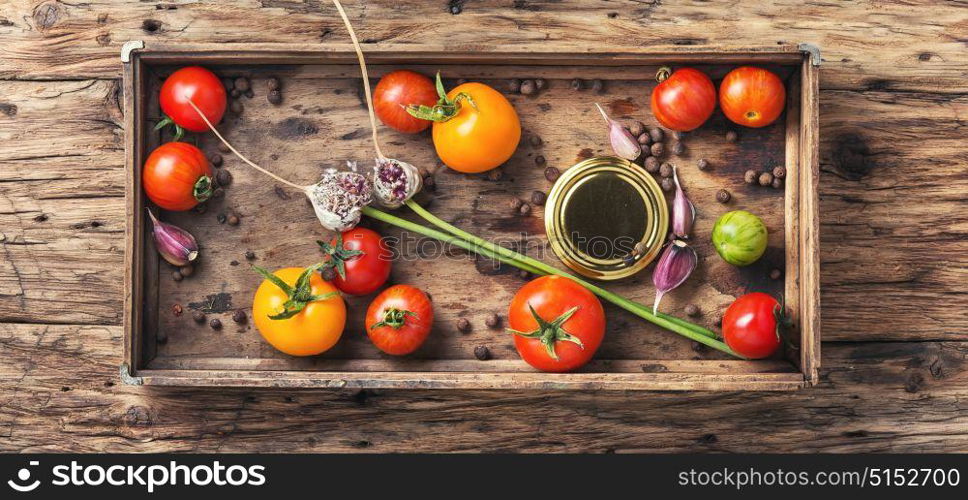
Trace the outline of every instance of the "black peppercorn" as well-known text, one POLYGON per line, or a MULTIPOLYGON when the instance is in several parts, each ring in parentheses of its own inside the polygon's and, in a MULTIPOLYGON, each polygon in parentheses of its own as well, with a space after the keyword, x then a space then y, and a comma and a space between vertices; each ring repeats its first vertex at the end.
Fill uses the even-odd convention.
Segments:
POLYGON ((219 186, 228 186, 232 181, 232 174, 226 169, 221 169, 216 172, 216 181, 219 186))
POLYGON ((735 131, 731 130, 726 132, 725 136, 725 140, 729 143, 735 143, 738 139, 738 135, 735 131))
POLYGON ((500 317, 495 313, 490 313, 485 319, 485 323, 487 327, 492 328, 497 328, 500 324, 500 317))
POLYGON ((660 166, 659 171, 660 176, 666 178, 673 176, 673 168, 671 164, 667 162, 663 162, 660 166))
POLYGON ((658 157, 664 155, 665 149, 663 143, 659 142, 655 142, 651 145, 650 149, 652 156, 658 157))
POLYGON ((215 318, 211 320, 210 320, 209 324, 212 329, 216 330, 220 330, 222 327, 222 323, 219 319, 215 318))
POLYGON ((543 89, 547 86, 547 82, 545 79, 541 78, 536 78, 535 80, 534 78, 535 85, 538 90, 542 90, 543 89))
POLYGON ((660 161, 655 157, 649 157, 645 159, 644 166, 645 170, 650 173, 654 174, 659 172, 660 166, 660 161))
POLYGON ((280 89, 280 80, 275 77, 271 77, 266 80, 267 89, 270 91, 274 91, 280 89))
POLYGON ((771 186, 773 182, 773 177, 772 173, 768 172, 764 172, 759 174, 758 181, 761 186, 771 186))
POLYGON ((576 78, 572 80, 571 84, 571 88, 578 91, 582 90, 584 87, 584 83, 581 78, 576 78))
POLYGON ((515 78, 508 81, 508 88, 510 93, 517 93, 520 91, 522 83, 520 79, 515 78))
POLYGON ((195 310, 192 315, 192 318, 195 322, 200 324, 204 322, 206 318, 206 315, 201 311, 195 310))
POLYGON ((546 162, 546 158, 542 155, 537 155, 534 160, 536 165, 541 166, 545 164, 546 162))
POLYGON ((674 184, 673 179, 667 177, 662 179, 660 183, 662 190, 666 192, 670 192, 674 190, 674 184))
POLYGON ((524 203, 520 206, 519 211, 520 214, 525 216, 530 215, 532 209, 529 203, 524 203))
POLYGON ((779 268, 775 268, 771 270, 769 275, 771 279, 776 280, 777 280, 782 276, 782 272, 779 268))
POLYGON ((535 205, 541 206, 545 204, 546 198, 546 194, 542 191, 533 191, 530 198, 532 203, 535 205))
POLYGON ((172 279, 177 282, 181 281, 183 279, 183 275, 177 270, 176 270, 172 272, 172 279))
POLYGON ((555 182, 560 176, 560 171, 555 167, 547 167, 544 173, 547 180, 551 182, 555 182))
POLYGON ((281 104, 282 100, 282 96, 280 90, 272 90, 267 93, 267 100, 270 104, 277 105, 281 104))
POLYGON ((256 256, 254 252, 250 250, 247 250, 244 255, 246 260, 253 260, 257 257, 256 256))
MULTIPOLYGON (((643 133, 637 136, 637 140, 640 145, 647 146, 651 145, 652 141, 651 136, 647 133, 643 133)), ((643 148, 643 152, 647 151, 643 148)))
POLYGON ((783 188, 783 179, 781 178, 774 178, 771 184, 774 189, 779 189, 783 188))
POLYGON ((227 218, 227 223, 232 226, 236 226, 239 224, 240 220, 238 215, 234 214, 230 214, 227 218))
POLYGON ((244 107, 241 101, 237 99, 231 100, 230 109, 234 114, 240 114, 244 111, 244 107))
POLYGON ((662 142, 664 138, 664 132, 661 128, 657 127, 652 127, 649 131, 651 137, 653 142, 662 142))
POLYGON ((462 333, 467 333, 471 331, 471 323, 465 318, 460 318, 457 323, 457 329, 462 333))
POLYGON ((245 91, 250 89, 250 82, 247 78, 243 77, 239 77, 234 80, 234 88, 244 92, 245 91))
POLYGON ((593 79, 591 85, 591 89, 596 93, 600 93, 604 92, 604 83, 602 80, 598 79, 593 79))
POLYGON ((629 123, 628 128, 629 132, 634 136, 637 137, 645 132, 645 126, 642 122, 638 121, 633 121, 629 123))
POLYGON ((210 163, 215 167, 221 167, 223 164, 223 158, 221 154, 217 153, 213 153, 209 158, 210 163))
POLYGON ((697 162, 697 166, 699 170, 705 170, 709 168, 709 164, 708 160, 704 159, 699 159, 697 162))
POLYGON ((786 168, 782 166, 775 166, 772 172, 774 177, 775 178, 782 179, 786 177, 786 168))
POLYGON ((186 277, 187 277, 191 276, 194 272, 194 268, 193 266, 189 264, 190 265, 181 266, 178 271, 181 276, 186 277))
POLYGON ((671 147, 671 151, 673 154, 678 156, 683 154, 685 150, 685 145, 681 142, 674 142, 671 147))
POLYGON ((717 201, 721 203, 725 203, 729 202, 731 198, 731 194, 725 189, 721 189, 717 192, 716 197, 717 201))
POLYGON ((696 317, 700 314, 700 310, 698 306, 694 304, 688 304, 685 308, 685 312, 688 316, 692 317, 696 317))
POLYGON ((324 281, 328 282, 332 282, 337 276, 337 271, 332 267, 324 267, 320 272, 320 276, 324 281))
POLYGON ((542 146, 543 142, 542 138, 536 134, 531 134, 529 139, 531 146, 536 148, 542 146))
POLYGON ((490 354, 489 350, 486 346, 481 345, 474 347, 474 354, 477 359, 483 361, 490 359, 490 354))
POLYGON ((744 182, 747 184, 756 184, 760 173, 754 170, 750 169, 745 172, 744 177, 744 182))
POLYGON ((233 314, 232 318, 235 323, 243 324, 246 320, 246 315, 244 311, 242 310, 236 310, 233 314))
POLYGON ((532 95, 536 92, 536 88, 535 84, 533 80, 522 80, 520 87, 520 93, 523 95, 532 95))

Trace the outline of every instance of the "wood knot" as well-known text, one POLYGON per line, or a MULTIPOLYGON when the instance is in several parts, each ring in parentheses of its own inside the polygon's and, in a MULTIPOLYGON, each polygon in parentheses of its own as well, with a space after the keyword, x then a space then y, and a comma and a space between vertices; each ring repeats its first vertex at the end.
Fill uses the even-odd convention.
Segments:
POLYGON ((142 24, 142 29, 147 33, 152 34, 157 32, 161 29, 162 25, 160 21, 152 19, 145 19, 142 24))
POLYGON ((123 424, 130 427, 147 427, 153 424, 149 409, 143 406, 132 406, 128 408, 123 417, 123 424))
POLYGON ((919 392, 922 388, 925 381, 923 375, 918 371, 909 374, 905 382, 904 390, 909 393, 915 393, 919 392))
POLYGON ((864 430, 858 430, 854 431, 847 431, 842 434, 844 437, 851 438, 861 438, 868 437, 869 435, 868 431, 864 430))
POLYGON ((318 134, 320 129, 318 125, 313 121, 305 118, 293 117, 284 120, 276 125, 272 132, 273 136, 278 139, 287 140, 299 139, 318 134))
POLYGON ((698 438, 697 441, 700 444, 713 444, 718 442, 718 438, 715 434, 709 433, 710 434, 705 434, 698 438))
POLYGON ((13 117, 17 115, 18 110, 17 106, 13 104, 0 102, 0 113, 9 117, 13 117))
POLYGON ((876 165, 869 147, 865 138, 855 133, 849 133, 840 136, 836 140, 832 160, 832 173, 848 180, 856 181, 868 175, 876 165))
POLYGON ((33 12, 33 18, 36 28, 41 31, 45 31, 54 26, 55 23, 60 19, 61 15, 60 9, 56 2, 46 2, 36 7, 33 12))
POLYGON ((643 365, 641 368, 644 373, 663 373, 668 371, 668 369, 664 364, 651 364, 643 365))
POLYGON ((943 363, 940 357, 934 360, 929 366, 929 370, 931 374, 934 379, 942 379, 945 375, 944 370, 943 363))

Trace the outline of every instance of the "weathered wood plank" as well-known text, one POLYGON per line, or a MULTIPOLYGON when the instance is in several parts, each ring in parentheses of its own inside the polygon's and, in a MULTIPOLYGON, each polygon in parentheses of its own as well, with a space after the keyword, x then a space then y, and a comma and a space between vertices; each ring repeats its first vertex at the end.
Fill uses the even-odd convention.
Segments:
MULTIPOLYGON (((968 97, 924 93, 826 91, 821 94, 821 242, 824 339, 968 339, 968 319, 963 315, 965 295, 968 222, 962 195, 968 188, 960 123, 968 110, 968 97), (877 296, 879 304, 871 305, 869 296, 877 296)), ((118 324, 120 320, 123 238, 123 162, 116 88, 113 81, 43 82, 0 82, 0 122, 0 137, 5 143, 0 158, 0 223, 3 257, 0 261, 0 319, 8 321, 118 324)), ((724 177, 723 183, 738 184, 738 180, 724 177)), ((646 119, 644 110, 635 117, 646 119)))
POLYGON ((458 451, 577 452, 677 451, 788 452, 955 452, 968 448, 968 342, 861 343, 825 344, 819 386, 791 393, 634 393, 459 391, 220 390, 160 389, 119 385, 117 370, 121 327, 1 324, 0 333, 0 448, 4 451, 158 452, 165 451, 225 452, 458 451))
MULTIPOLYGON (((767 3, 725 1, 703 2, 616 1, 496 0, 465 2, 407 0, 387 2, 347 2, 346 9, 365 42, 408 45, 435 42, 457 49, 481 50, 503 46, 536 46, 583 50, 604 40, 629 46, 712 46, 723 42, 751 47, 808 41, 822 47, 824 58, 822 89, 916 90, 947 93, 968 91, 968 65, 964 59, 965 39, 957 35, 968 24, 968 15, 958 2, 911 1, 805 2, 790 0, 767 3)), ((119 74, 119 48, 125 41, 138 39, 147 41, 324 43, 345 40, 343 29, 330 2, 275 0, 235 2, 230 6, 218 3, 144 2, 133 0, 105 0, 72 4, 47 0, 31 0, 0 5, 0 45, 5 52, 0 64, 0 79, 113 78, 119 74)))

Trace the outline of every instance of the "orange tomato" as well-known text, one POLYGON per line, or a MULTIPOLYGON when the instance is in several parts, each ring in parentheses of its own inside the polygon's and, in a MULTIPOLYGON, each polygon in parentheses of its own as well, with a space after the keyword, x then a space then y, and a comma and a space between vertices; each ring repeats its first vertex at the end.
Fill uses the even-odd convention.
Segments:
POLYGON ((459 94, 465 93, 473 100, 474 106, 467 100, 463 100, 456 115, 445 121, 434 121, 432 134, 436 152, 445 165, 455 170, 466 173, 480 173, 497 167, 509 159, 517 148, 521 134, 520 122, 517 114, 510 102, 498 91, 484 84, 471 82, 457 86, 447 94, 448 99, 453 100, 457 99, 459 94))
MULTIPOLYGON (((268 280, 264 280, 255 293, 252 312, 253 321, 263 338, 276 349, 293 356, 309 356, 323 353, 335 345, 340 338, 345 326, 346 308, 343 300, 333 285, 323 280, 316 271, 312 271, 309 283, 312 295, 317 296, 332 293, 334 294, 322 300, 309 301, 301 311, 291 317, 284 319, 271 319, 269 316, 278 314, 284 310, 284 305, 291 296, 276 284, 268 280)), ((296 267, 278 269, 273 274, 291 287, 295 287, 298 278, 306 270, 296 267)))
POLYGON ((775 74, 765 69, 755 67, 745 66, 730 71, 724 78, 719 88, 719 100, 721 109, 727 118, 738 124, 754 128, 764 127, 774 122, 781 114, 785 106, 786 96, 783 81, 775 74))

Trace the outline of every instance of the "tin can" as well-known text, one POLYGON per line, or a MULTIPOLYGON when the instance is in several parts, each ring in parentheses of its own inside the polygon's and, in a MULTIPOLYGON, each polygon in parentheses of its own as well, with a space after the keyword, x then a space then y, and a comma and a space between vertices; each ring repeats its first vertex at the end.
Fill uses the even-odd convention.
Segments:
POLYGON ((668 230, 669 216, 668 209, 662 190, 653 178, 640 167, 622 158, 610 156, 588 158, 566 170, 550 191, 545 208, 545 225, 551 248, 560 260, 573 270, 586 277, 602 280, 615 280, 630 276, 642 270, 659 254, 668 230))

